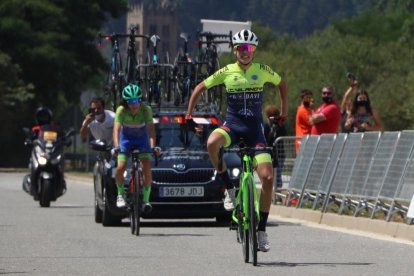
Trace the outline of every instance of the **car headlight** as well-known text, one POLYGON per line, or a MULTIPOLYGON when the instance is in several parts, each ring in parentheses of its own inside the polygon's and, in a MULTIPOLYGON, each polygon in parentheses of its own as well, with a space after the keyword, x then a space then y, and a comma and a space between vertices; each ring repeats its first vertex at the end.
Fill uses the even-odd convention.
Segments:
POLYGON ((47 161, 47 160, 44 156, 40 156, 39 154, 38 159, 39 166, 40 165, 46 165, 47 161))
POLYGON ((37 146, 35 148, 35 152, 36 158, 40 166, 41 165, 46 165, 47 161, 46 154, 41 147, 37 146))
POLYGON ((231 176, 235 178, 239 176, 240 172, 240 169, 238 168, 234 168, 230 170, 231 176))

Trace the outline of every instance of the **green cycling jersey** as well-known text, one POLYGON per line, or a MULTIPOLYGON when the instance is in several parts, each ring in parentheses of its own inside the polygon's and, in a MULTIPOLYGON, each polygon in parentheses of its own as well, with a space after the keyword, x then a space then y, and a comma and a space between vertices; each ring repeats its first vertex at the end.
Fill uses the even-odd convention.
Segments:
POLYGON ((227 102, 227 113, 234 115, 240 115, 256 117, 261 117, 262 112, 263 92, 264 84, 269 82, 275 85, 279 85, 281 81, 281 77, 268 66, 260 63, 252 63, 250 67, 246 70, 243 70, 237 63, 233 63, 222 68, 206 79, 204 83, 207 89, 217 85, 224 84, 226 88, 227 102))

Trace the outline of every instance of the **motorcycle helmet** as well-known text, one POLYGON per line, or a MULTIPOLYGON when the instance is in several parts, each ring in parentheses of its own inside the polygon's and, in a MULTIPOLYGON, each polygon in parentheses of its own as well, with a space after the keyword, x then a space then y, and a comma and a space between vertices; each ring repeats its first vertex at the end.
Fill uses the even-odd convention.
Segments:
POLYGON ((125 101, 137 99, 141 99, 143 95, 143 92, 139 86, 135 84, 129 84, 123 89, 122 93, 122 97, 125 101))
POLYGON ((53 115, 51 110, 49 108, 45 107, 39 107, 36 111, 36 120, 38 125, 43 125, 50 124, 52 120, 53 115))
POLYGON ((251 31, 247 29, 244 29, 240 31, 233 36, 232 41, 233 45, 235 46, 239 44, 250 44, 256 46, 258 46, 259 41, 258 40, 257 36, 251 31))

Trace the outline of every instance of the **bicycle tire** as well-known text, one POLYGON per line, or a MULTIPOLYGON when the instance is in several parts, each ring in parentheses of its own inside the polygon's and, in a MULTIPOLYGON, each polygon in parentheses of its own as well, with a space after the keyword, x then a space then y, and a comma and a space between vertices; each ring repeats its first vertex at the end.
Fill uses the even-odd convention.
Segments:
POLYGON ((239 193, 241 193, 239 198, 239 202, 238 209, 239 207, 238 214, 238 233, 240 237, 242 248, 243 258, 246 264, 249 260, 249 232, 247 228, 246 230, 245 223, 245 217, 244 208, 245 210, 244 204, 246 204, 249 202, 244 202, 244 195, 240 189, 239 193))
POLYGON ((128 195, 128 208, 130 223, 131 234, 134 235, 136 230, 136 223, 134 215, 134 207, 135 209, 134 202, 134 195, 133 197, 134 190, 136 183, 136 179, 135 181, 134 175, 131 175, 131 178, 129 182, 128 195))
POLYGON ((136 224, 134 216, 134 207, 132 204, 129 208, 129 214, 130 224, 131 234, 134 235, 135 233, 136 228, 136 224))
POLYGON ((182 93, 180 87, 180 85, 178 81, 177 80, 174 84, 173 92, 174 96, 173 102, 174 106, 178 106, 177 107, 181 104, 182 100, 182 93))
POLYGON ((257 223, 258 225, 255 200, 254 194, 255 184, 251 176, 247 180, 248 189, 249 215, 249 233, 250 251, 251 255, 252 263, 255 267, 257 264, 257 251, 258 247, 257 232, 257 223))
POLYGON ((139 170, 136 170, 134 174, 135 181, 133 197, 134 207, 133 211, 134 219, 136 223, 135 235, 138 236, 140 233, 140 226, 141 206, 141 179, 139 170))
MULTIPOLYGON (((122 99, 122 91, 124 87, 125 82, 123 74, 122 61, 120 53, 118 52, 115 57, 116 67, 116 89, 118 93, 119 99, 122 99)), ((116 107, 116 96, 114 94, 115 103, 114 101, 116 107)))
MULTIPOLYGON (((213 112, 213 109, 216 113, 220 113, 221 110, 223 93, 222 92, 222 85, 214 87, 210 92, 209 90, 209 102, 210 102, 212 106, 211 108, 213 112)), ((218 70, 220 69, 220 63, 218 57, 214 58, 214 59, 211 64, 211 69, 210 67, 211 74, 213 74, 218 70)))
POLYGON ((135 57, 131 56, 127 56, 126 66, 125 81, 126 83, 130 83, 135 81, 135 77, 134 70, 135 67, 137 62, 136 63, 135 57))

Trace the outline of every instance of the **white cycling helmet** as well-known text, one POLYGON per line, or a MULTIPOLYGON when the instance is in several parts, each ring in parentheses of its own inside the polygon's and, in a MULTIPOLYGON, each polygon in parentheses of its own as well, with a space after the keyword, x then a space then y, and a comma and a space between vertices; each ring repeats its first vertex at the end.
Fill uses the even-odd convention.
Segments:
POLYGON ((258 44, 258 39, 256 35, 251 31, 247 29, 244 29, 240 31, 233 36, 232 41, 233 45, 244 44, 242 43, 251 44, 257 46, 258 44))

